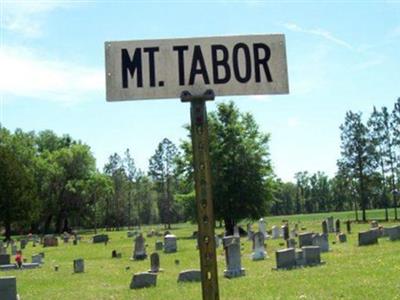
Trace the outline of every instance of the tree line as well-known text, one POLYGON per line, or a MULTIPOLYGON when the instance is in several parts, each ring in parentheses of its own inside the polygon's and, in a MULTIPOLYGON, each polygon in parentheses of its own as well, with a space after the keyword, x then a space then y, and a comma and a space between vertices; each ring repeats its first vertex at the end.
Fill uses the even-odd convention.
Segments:
MULTIPOLYGON (((96 168, 95 159, 88 145, 67 135, 58 136, 50 130, 38 132, 25 132, 19 129, 12 132, 0 125, 0 221, 8 238, 13 233, 30 231, 43 233, 68 231, 72 228, 106 228, 110 230, 146 224, 163 223, 168 229, 171 223, 196 220, 196 216, 190 126, 186 125, 187 137, 177 146, 167 138, 161 140, 149 161, 148 171, 137 168, 130 148, 122 154, 115 153, 111 155, 101 171, 96 168)), ((397 219, 397 187, 399 183, 400 151, 400 98, 390 113, 386 107, 374 108, 366 123, 362 123, 362 113, 347 112, 341 130, 341 156, 338 160, 338 171, 332 179, 322 172, 310 173, 302 171, 295 174, 295 182, 284 182, 274 175, 269 150, 270 135, 262 132, 251 114, 241 112, 232 102, 219 104, 214 112, 209 113, 210 153, 213 183, 213 192, 216 220, 224 224, 227 232, 232 232, 233 226, 243 219, 253 220, 266 215, 324 212, 354 209, 363 211, 362 220, 366 220, 365 209, 394 207, 397 219)))

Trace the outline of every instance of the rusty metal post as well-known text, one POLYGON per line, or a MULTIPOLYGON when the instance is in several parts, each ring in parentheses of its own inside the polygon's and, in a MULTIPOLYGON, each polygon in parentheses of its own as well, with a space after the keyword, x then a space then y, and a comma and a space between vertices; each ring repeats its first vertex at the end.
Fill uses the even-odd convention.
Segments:
POLYGON ((209 150, 207 116, 205 100, 214 100, 214 94, 212 90, 207 90, 203 95, 195 96, 186 91, 182 93, 181 98, 182 102, 191 102, 191 131, 195 181, 195 186, 198 220, 198 242, 199 244, 203 300, 219 300, 218 278, 214 226, 215 225, 214 218, 211 183, 211 175, 209 150))

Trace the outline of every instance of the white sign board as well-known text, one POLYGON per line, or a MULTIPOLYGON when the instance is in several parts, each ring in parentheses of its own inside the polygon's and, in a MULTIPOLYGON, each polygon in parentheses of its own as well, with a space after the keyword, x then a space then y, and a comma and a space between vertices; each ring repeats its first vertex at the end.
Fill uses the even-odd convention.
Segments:
POLYGON ((128 41, 105 42, 106 68, 106 89, 108 101, 166 98, 179 98, 183 90, 195 95, 201 95, 208 89, 212 89, 216 96, 237 95, 282 94, 288 93, 288 78, 285 41, 284 35, 279 34, 271 35, 257 35, 175 39, 128 41))

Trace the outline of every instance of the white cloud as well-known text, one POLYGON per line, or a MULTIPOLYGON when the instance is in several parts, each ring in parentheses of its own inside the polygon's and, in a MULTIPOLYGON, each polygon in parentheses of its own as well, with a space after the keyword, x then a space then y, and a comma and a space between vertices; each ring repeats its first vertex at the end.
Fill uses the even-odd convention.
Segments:
POLYGON ((330 41, 341 46, 354 51, 354 47, 345 41, 339 38, 334 36, 333 34, 326 30, 320 28, 312 29, 306 29, 296 24, 292 23, 284 23, 283 26, 287 29, 296 32, 301 32, 307 34, 318 36, 330 41))
POLYGON ((0 91, 3 96, 21 96, 45 100, 59 101, 65 103, 75 103, 90 98, 95 93, 103 92, 105 84, 104 70, 100 69, 83 66, 76 64, 49 60, 27 48, 3 47, 0 51, 0 65, 2 66, 0 70, 0 91))
POLYGON ((258 101, 267 102, 271 101, 271 97, 268 95, 253 95, 249 97, 250 99, 258 101))
POLYGON ((289 119, 288 117, 287 123, 288 127, 293 128, 295 128, 299 126, 300 124, 300 123, 297 117, 290 117, 289 119))
MULTIPOLYGON (((2 4, 3 14, 1 24, 1 29, 6 30, 31 38, 37 37, 41 35, 45 17, 50 12, 63 7, 67 7, 67 3, 66 1, 49 0, 45 1, 35 0, 28 0, 20 1, 16 0, 12 1, 3 1, 2 4)), ((70 1, 68 5, 74 2, 70 1)))

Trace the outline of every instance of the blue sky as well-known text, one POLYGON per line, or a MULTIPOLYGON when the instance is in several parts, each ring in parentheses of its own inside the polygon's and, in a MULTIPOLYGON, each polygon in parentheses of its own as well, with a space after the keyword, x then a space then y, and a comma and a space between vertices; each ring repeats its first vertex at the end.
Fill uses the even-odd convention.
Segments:
POLYGON ((179 99, 138 101, 109 103, 105 102, 104 41, 253 34, 284 33, 286 37, 290 94, 277 96, 219 97, 207 106, 211 112, 220 101, 233 100, 241 110, 251 112, 263 131, 271 134, 270 150, 275 173, 284 180, 292 180, 295 172, 308 170, 310 172, 323 171, 332 177, 336 170, 336 162, 340 155, 340 126, 347 110, 360 111, 367 117, 374 105, 392 107, 400 92, 400 1, 83 1, 1 1, 0 90, 1 94, 0 121, 7 129, 41 130, 51 129, 59 134, 68 133, 90 145, 97 161, 101 170, 109 155, 115 152, 122 154, 126 148, 130 148, 139 167, 146 169, 149 157, 153 154, 158 143, 166 136, 177 144, 187 135, 182 125, 189 123, 189 104, 182 104, 179 99))

